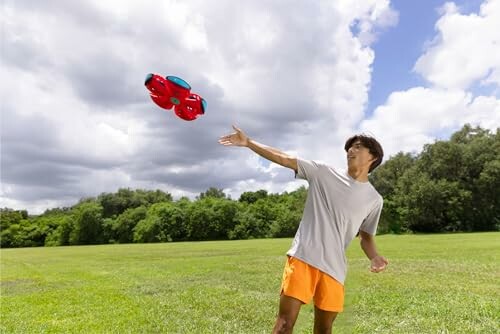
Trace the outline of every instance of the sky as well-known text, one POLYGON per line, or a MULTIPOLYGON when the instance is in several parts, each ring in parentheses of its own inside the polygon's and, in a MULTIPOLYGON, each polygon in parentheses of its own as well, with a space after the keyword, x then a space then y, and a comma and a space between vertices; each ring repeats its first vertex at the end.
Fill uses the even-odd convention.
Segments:
POLYGON ((3 0, 0 14, 1 32, 1 119, 1 176, 0 207, 28 210, 29 214, 39 214, 50 208, 72 206, 82 198, 115 192, 120 188, 161 190, 171 193, 176 199, 185 196, 192 198, 211 187, 222 189, 235 200, 244 192, 263 189, 273 193, 292 191, 305 183, 294 179, 293 171, 267 162, 246 148, 220 146, 217 142, 219 137, 232 132, 232 123, 242 128, 252 139, 304 159, 319 160, 340 168, 346 168, 345 139, 357 133, 366 133, 378 138, 385 150, 385 161, 400 151, 418 154, 425 144, 446 139, 466 123, 496 131, 500 121, 500 0, 437 1, 372 0, 302 1, 293 0, 215 1, 49 0, 45 1, 3 0), (176 117, 172 111, 159 108, 152 102, 143 84, 147 73, 180 76, 209 103, 206 114, 191 123, 176 117))

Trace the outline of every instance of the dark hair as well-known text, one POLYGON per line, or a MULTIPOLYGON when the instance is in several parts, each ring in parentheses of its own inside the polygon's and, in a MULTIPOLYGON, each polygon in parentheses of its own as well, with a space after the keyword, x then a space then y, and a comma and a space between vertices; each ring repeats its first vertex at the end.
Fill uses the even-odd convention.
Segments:
POLYGON ((384 155, 382 147, 378 141, 374 138, 370 136, 363 134, 359 134, 353 136, 346 141, 344 148, 347 153, 349 149, 355 142, 360 141, 362 145, 368 149, 369 151, 377 160, 373 161, 370 167, 369 172, 370 173, 377 167, 381 164, 384 155))

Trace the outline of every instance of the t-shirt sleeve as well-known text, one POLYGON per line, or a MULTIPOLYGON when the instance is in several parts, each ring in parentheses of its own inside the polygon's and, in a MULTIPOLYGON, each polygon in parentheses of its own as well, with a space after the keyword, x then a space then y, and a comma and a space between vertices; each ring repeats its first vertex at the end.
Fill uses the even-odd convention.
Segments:
POLYGON ((375 206, 365 219, 360 227, 360 231, 361 230, 375 236, 382 209, 383 203, 383 201, 381 197, 375 206))
POLYGON ((309 160, 305 160, 298 158, 297 159, 297 165, 298 169, 296 174, 295 177, 309 181, 311 181, 317 176, 319 172, 320 166, 317 162, 309 160))

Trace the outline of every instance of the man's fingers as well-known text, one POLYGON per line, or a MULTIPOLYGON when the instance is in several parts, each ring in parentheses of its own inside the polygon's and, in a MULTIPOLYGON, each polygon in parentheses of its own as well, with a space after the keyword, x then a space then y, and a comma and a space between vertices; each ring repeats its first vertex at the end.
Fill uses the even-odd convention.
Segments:
POLYGON ((232 141, 230 136, 224 136, 226 137, 222 137, 218 140, 219 144, 221 144, 225 146, 227 146, 234 145, 233 141, 232 141))
POLYGON ((222 140, 231 140, 231 137, 236 134, 233 134, 235 133, 219 137, 219 141, 222 140))
POLYGON ((383 267, 379 267, 373 268, 373 271, 378 273, 379 272, 383 271, 384 269, 385 271, 385 266, 381 266, 383 267))
POLYGON ((242 146, 242 139, 245 138, 244 134, 243 133, 239 128, 234 125, 232 125, 233 128, 236 132, 220 137, 218 141, 221 144, 227 146, 233 145, 236 146, 242 146))
POLYGON ((370 271, 377 273, 383 271, 386 267, 386 263, 383 264, 375 266, 373 264, 370 268, 370 271))

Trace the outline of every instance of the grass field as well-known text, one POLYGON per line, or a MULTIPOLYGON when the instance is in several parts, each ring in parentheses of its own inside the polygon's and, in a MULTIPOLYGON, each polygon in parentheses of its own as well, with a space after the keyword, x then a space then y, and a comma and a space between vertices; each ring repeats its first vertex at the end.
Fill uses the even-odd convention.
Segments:
MULTIPOLYGON (((1 250, 1 333, 269 333, 274 323, 285 253, 291 243, 290 239, 186 243, 114 245, 1 250)), ((335 321, 333 333, 500 333, 500 233, 382 236, 377 237, 378 249, 391 262, 386 272, 375 274, 368 272, 368 263, 355 240, 348 251, 349 269, 347 281, 345 311, 335 321)), ((294 333, 312 333, 313 309, 307 304, 302 309, 294 333)))

